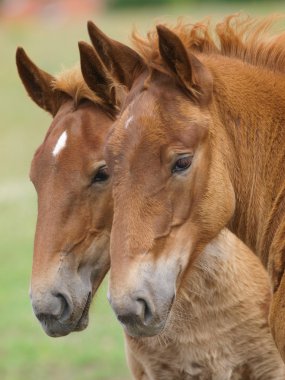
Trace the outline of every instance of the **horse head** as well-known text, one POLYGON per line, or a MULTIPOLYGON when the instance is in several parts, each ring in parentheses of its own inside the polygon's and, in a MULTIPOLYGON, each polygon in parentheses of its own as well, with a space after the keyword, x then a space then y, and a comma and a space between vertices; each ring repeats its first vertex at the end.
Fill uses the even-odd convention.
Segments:
MULTIPOLYGON (((110 266, 109 251, 109 238, 112 221, 112 207, 111 184, 104 156, 104 145, 106 137, 113 122, 118 108, 115 103, 114 92, 110 93, 110 81, 103 66, 93 60, 93 73, 97 80, 96 94, 89 89, 84 81, 79 67, 64 72, 56 78, 39 68, 33 63, 22 48, 18 48, 16 58, 19 75, 29 95, 36 104, 51 114, 53 119, 42 143, 36 151, 31 164, 30 175, 38 196, 38 214, 34 245, 34 251, 30 295, 34 312, 48 336, 61 336, 84 329, 88 323, 88 312, 92 298, 110 266), (105 101, 109 96, 112 100, 112 104, 105 101)), ((80 48, 83 55, 85 51, 89 51, 87 46, 81 43, 80 48)))

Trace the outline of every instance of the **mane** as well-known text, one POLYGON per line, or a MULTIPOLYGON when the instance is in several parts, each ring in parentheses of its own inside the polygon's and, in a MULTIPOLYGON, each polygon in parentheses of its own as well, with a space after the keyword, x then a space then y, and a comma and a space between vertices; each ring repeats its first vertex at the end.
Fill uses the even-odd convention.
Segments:
MULTIPOLYGON (((209 19, 204 20, 193 24, 186 23, 180 19, 174 27, 167 27, 177 34, 183 43, 185 47, 194 53, 203 53, 209 55, 215 54, 239 59, 247 63, 283 73, 285 72, 285 32, 277 34, 272 34, 272 28, 281 17, 277 15, 273 15, 260 20, 249 16, 242 16, 238 14, 234 14, 227 17, 221 22, 213 26, 209 19)), ((145 61, 150 67, 163 69, 163 63, 159 53, 158 42, 158 37, 155 29, 148 33, 146 38, 141 37, 135 30, 132 35, 132 42, 145 61)))
POLYGON ((104 106, 104 103, 100 97, 88 87, 83 78, 80 68, 79 64, 78 64, 72 68, 64 70, 56 76, 53 85, 53 89, 63 92, 68 95, 73 99, 74 103, 74 107, 77 108, 79 104, 83 99, 87 99, 96 105, 104 106))

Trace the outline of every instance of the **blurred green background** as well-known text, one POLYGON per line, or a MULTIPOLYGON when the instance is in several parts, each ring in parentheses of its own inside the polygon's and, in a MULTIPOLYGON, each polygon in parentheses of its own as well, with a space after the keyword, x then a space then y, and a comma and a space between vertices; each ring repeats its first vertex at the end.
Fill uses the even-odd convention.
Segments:
POLYGON ((86 29, 86 20, 91 19, 108 34, 127 43, 132 26, 137 25, 139 30, 144 31, 159 20, 173 20, 182 15, 195 21, 210 14, 214 19, 220 19, 223 15, 243 10, 254 15, 260 15, 285 11, 285 3, 244 1, 240 3, 225 0, 218 3, 214 1, 192 1, 148 0, 146 4, 136 0, 113 0, 108 5, 101 1, 97 9, 81 16, 55 17, 55 13, 30 17, 0 13, 0 100, 1 119, 0 130, 0 307, 0 380, 87 380, 91 379, 110 380, 124 380, 131 379, 124 358, 123 334, 120 327, 113 316, 106 300, 106 281, 94 301, 90 317, 90 324, 87 330, 63 338, 53 339, 46 336, 33 315, 28 297, 29 279, 31 268, 34 229, 36 220, 36 194, 28 178, 29 166, 34 151, 42 140, 51 121, 50 117, 28 99, 17 75, 14 56, 17 46, 23 46, 34 61, 42 68, 51 73, 55 73, 74 64, 78 59, 77 40, 88 40, 86 29))

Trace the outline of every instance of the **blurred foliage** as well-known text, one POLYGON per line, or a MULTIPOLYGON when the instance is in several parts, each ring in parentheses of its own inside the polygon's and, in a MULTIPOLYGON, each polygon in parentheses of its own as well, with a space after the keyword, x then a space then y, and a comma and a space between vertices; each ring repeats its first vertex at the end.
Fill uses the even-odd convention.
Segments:
POLYGON ((117 8, 137 8, 141 7, 150 6, 157 7, 163 5, 172 5, 174 6, 189 5, 215 4, 216 6, 218 3, 225 4, 225 3, 230 4, 253 3, 255 3, 258 7, 258 3, 266 2, 266 0, 221 0, 218 1, 214 0, 110 0, 109 3, 110 7, 117 8))
POLYGON ((174 4, 185 4, 193 1, 191 0, 111 0, 109 4, 115 8, 141 7, 148 6, 158 6, 165 5, 173 3, 174 4))

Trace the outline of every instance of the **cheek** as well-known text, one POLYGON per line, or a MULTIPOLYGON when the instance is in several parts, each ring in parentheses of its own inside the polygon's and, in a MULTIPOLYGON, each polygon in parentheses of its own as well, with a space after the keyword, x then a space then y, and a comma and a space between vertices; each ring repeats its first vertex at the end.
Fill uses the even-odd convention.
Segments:
POLYGON ((104 230, 110 232, 112 224, 113 218, 113 202, 112 198, 111 189, 107 188, 99 192, 93 194, 90 198, 89 204, 89 208, 91 211, 91 218, 92 228, 95 230, 104 230))
POLYGON ((78 269, 79 275, 84 278, 90 279, 94 290, 98 286, 106 274, 110 267, 110 263, 109 246, 110 238, 108 233, 103 232, 93 238, 89 245, 81 255, 80 264, 79 262, 78 269))
POLYGON ((155 238, 161 237, 169 234, 171 228, 173 209, 172 205, 168 197, 165 197, 164 201, 160 202, 159 203, 159 207, 157 207, 156 213, 156 217, 152 219, 153 221, 153 229, 155 238))
POLYGON ((189 174, 183 178, 179 178, 176 182, 172 189, 171 194, 171 200, 173 213, 172 224, 174 225, 178 225, 183 223, 190 218, 191 211, 192 211, 194 206, 197 202, 199 193, 198 192, 198 187, 196 186, 197 180, 196 181, 197 174, 193 171, 189 176, 189 174))
POLYGON ((107 232, 103 232, 96 236, 95 236, 92 242, 86 252, 86 259, 92 266, 96 267, 100 267, 105 265, 105 264, 110 262, 109 247, 110 249, 110 234, 107 232))
POLYGON ((190 218, 193 214, 206 193, 209 163, 203 156, 202 152, 197 152, 189 172, 173 179, 173 185, 171 199, 172 199, 174 220, 172 224, 181 224, 190 218))

